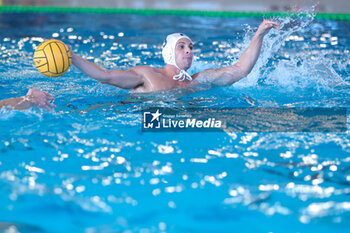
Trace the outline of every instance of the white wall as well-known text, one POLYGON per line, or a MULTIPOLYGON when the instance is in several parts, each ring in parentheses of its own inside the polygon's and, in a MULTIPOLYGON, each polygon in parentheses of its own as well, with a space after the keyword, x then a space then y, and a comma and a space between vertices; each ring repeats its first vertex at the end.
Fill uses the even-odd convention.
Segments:
POLYGON ((304 9, 314 5, 315 2, 320 2, 316 8, 317 11, 322 12, 350 13, 350 0, 3 0, 3 5, 35 5, 58 6, 89 7, 120 8, 131 8, 142 9, 146 8, 151 9, 176 9, 199 10, 235 11, 288 11, 295 8, 299 8, 304 9))

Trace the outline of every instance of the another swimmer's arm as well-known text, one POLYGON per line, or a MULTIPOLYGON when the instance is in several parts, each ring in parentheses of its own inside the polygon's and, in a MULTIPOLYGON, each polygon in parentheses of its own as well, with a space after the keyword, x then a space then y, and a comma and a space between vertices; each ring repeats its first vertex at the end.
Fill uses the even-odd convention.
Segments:
POLYGON ((12 107, 16 109, 17 110, 21 110, 29 108, 33 105, 32 104, 27 98, 26 100, 26 96, 21 96, 23 97, 11 98, 0 101, 0 110, 3 107, 12 107))
POLYGON ((212 82, 214 85, 221 86, 230 85, 236 82, 245 77, 250 73, 254 66, 259 56, 261 49, 264 36, 273 28, 279 29, 281 24, 268 20, 264 20, 259 27, 256 33, 252 39, 250 44, 241 56, 236 64, 222 68, 217 69, 213 69, 205 71, 207 77, 212 77, 212 80, 207 80, 212 82))
POLYGON ((29 90, 26 96, 25 96, 14 98, 7 99, 0 101, 0 109, 3 107, 12 107, 17 110, 22 110, 27 109, 31 107, 38 107, 43 108, 49 111, 52 111, 51 107, 55 108, 57 106, 49 102, 54 99, 51 95, 45 92, 41 91, 36 88, 34 88, 29 90))
POLYGON ((135 72, 131 70, 118 70, 116 69, 112 70, 108 70, 96 64, 86 60, 75 54, 69 45, 72 55, 72 63, 85 74, 94 79, 102 83, 116 86, 120 88, 127 89, 132 89, 138 86, 143 84, 143 77, 135 72))

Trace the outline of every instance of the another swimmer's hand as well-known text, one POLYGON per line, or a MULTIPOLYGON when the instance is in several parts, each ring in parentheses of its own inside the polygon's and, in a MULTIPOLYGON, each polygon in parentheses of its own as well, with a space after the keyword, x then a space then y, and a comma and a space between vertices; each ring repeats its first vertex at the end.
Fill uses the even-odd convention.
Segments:
POLYGON ((72 56, 75 55, 74 53, 71 45, 67 45, 66 43, 66 45, 70 51, 72 56))
POLYGON ((32 106, 43 108, 49 111, 53 111, 52 107, 53 108, 55 108, 57 106, 53 104, 50 101, 54 100, 54 96, 53 98, 50 94, 43 91, 41 91, 36 88, 31 88, 33 89, 30 89, 25 97, 31 102, 32 106))
POLYGON ((264 20, 259 27, 256 34, 262 37, 263 37, 273 28, 278 29, 276 30, 280 30, 281 26, 279 23, 269 20, 264 20))

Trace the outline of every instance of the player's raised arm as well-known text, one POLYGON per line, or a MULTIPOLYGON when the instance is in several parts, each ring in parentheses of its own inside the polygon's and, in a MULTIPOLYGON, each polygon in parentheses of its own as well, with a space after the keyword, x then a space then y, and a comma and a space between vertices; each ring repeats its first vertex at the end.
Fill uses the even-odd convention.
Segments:
POLYGON ((82 58, 73 52, 71 46, 67 46, 70 48, 72 56, 72 63, 80 70, 85 74, 94 79, 102 83, 116 86, 120 88, 127 89, 132 89, 143 84, 143 77, 135 72, 131 70, 120 70, 116 69, 112 70, 108 70, 96 64, 86 60, 82 58))
POLYGON ((253 68, 259 56, 261 49, 264 36, 273 28, 280 29, 280 25, 276 22, 268 20, 264 20, 259 27, 256 33, 252 39, 250 44, 241 56, 236 64, 222 68, 206 70, 197 74, 198 76, 197 81, 203 80, 212 82, 214 85, 221 86, 231 85, 232 84, 247 76, 253 68))

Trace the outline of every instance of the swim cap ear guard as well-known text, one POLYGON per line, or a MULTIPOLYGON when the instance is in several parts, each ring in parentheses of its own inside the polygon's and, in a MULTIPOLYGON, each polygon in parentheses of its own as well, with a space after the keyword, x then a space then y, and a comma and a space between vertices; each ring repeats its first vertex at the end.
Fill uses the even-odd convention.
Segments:
POLYGON ((187 80, 191 81, 192 79, 190 75, 184 70, 182 70, 177 66, 175 56, 175 50, 176 44, 180 39, 184 38, 188 39, 193 43, 191 39, 189 37, 182 33, 176 33, 168 35, 163 44, 162 55, 165 63, 168 64, 173 65, 181 71, 178 75, 173 76, 173 79, 176 80, 183 81, 187 79, 187 80))

